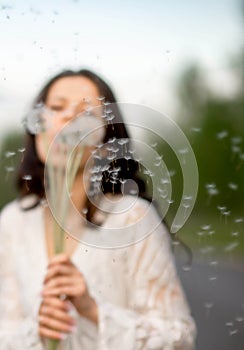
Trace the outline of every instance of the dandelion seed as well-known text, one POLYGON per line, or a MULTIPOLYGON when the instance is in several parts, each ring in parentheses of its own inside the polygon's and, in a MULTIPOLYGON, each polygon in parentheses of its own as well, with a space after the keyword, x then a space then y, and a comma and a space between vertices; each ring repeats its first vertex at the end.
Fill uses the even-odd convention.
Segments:
POLYGON ((143 172, 144 174, 149 176, 152 177, 154 176, 154 173, 148 169, 145 169, 143 172))
POLYGON ((164 199, 166 199, 168 196, 168 191, 167 190, 163 190, 160 194, 160 197, 164 199))
POLYGON ((161 184, 165 185, 166 184, 170 184, 170 180, 165 178, 164 178, 160 180, 161 184))
POLYGON ((243 223, 244 222, 244 218, 237 218, 236 220, 235 218, 235 223, 243 223))
POLYGON ((16 169, 12 166, 6 166, 5 169, 7 173, 12 172, 16 169))
POLYGON ((114 138, 110 138, 108 141, 109 144, 111 144, 115 142, 116 141, 116 137, 112 137, 114 138))
POLYGON ((241 152, 241 148, 237 146, 232 146, 231 149, 233 153, 240 153, 241 152))
POLYGON ((212 302, 205 302, 204 305, 205 308, 210 309, 214 306, 214 303, 212 302))
POLYGON ((198 231, 197 234, 198 236, 202 236, 205 235, 205 232, 201 231, 198 231))
POLYGON ((32 180, 32 176, 30 175, 25 175, 21 177, 23 178, 21 179, 28 181, 32 180))
POLYGON ((128 192, 132 195, 134 195, 138 194, 138 190, 134 189, 132 189, 128 192))
POLYGON ((14 157, 12 156, 16 155, 16 152, 8 151, 5 152, 5 157, 7 158, 14 157))
POLYGON ((229 183, 228 186, 229 188, 235 191, 238 189, 238 185, 234 183, 229 183))
POLYGON ((224 251, 229 252, 234 250, 239 244, 239 242, 235 241, 233 242, 232 242, 225 247, 224 250, 224 251))
POLYGON ((118 142, 119 145, 123 145, 129 142, 129 139, 123 138, 125 139, 119 139, 118 142))
POLYGON ((232 139, 231 137, 231 142, 234 144, 240 144, 242 142, 242 138, 240 137, 233 137, 232 139))
POLYGON ((202 132, 201 131, 201 128, 197 127, 193 127, 192 126, 191 131, 198 133, 202 132))
POLYGON ((214 281, 218 278, 216 276, 212 276, 208 278, 210 282, 211 281, 214 281))
POLYGON ((227 137, 228 136, 228 132, 225 130, 222 131, 218 133, 217 134, 217 139, 223 139, 227 137))
POLYGON ((105 96, 100 96, 96 98, 98 101, 104 101, 105 100, 105 96))
POLYGON ((216 249, 215 248, 214 246, 208 246, 201 248, 201 250, 200 250, 202 254, 207 254, 212 252, 216 249))
POLYGON ((87 208, 83 208, 82 211, 82 212, 85 216, 88 212, 88 209, 87 208))
POLYGON ((188 148, 183 148, 185 149, 180 149, 178 150, 179 154, 185 155, 186 154, 189 152, 188 148))
POLYGON ((200 229, 206 230, 204 231, 211 229, 211 225, 204 225, 200 227, 202 228, 200 229))
POLYGON ((191 266, 189 265, 184 265, 183 267, 182 265, 182 270, 186 272, 187 272, 191 270, 191 266))
POLYGON ((194 198, 191 196, 184 196, 183 199, 187 201, 190 201, 194 198))
POLYGON ((217 207, 219 211, 220 209, 220 212, 226 211, 227 209, 227 207, 223 206, 218 206, 219 207, 217 207))
POLYGON ((107 156, 107 160, 110 161, 112 161, 116 159, 116 155, 112 154, 112 155, 107 156))

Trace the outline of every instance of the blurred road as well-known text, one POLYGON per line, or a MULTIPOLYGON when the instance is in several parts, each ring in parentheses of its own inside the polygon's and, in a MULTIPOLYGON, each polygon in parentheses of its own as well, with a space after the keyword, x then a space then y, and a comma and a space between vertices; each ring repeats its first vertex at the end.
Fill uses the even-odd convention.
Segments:
POLYGON ((244 260, 243 264, 229 266, 216 260, 210 260, 206 262, 198 262, 194 261, 192 267, 189 271, 184 271, 183 266, 183 262, 176 257, 178 272, 185 290, 198 330, 197 345, 196 350, 244 350, 244 260))

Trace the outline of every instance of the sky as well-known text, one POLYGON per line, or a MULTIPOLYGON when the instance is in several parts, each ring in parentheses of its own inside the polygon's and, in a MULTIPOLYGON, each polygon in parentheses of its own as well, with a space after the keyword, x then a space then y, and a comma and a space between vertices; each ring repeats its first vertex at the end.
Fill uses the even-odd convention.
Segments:
POLYGON ((165 113, 174 119, 176 111, 177 100, 175 94, 175 87, 178 76, 186 65, 192 62, 198 62, 202 64, 214 87, 226 93, 231 89, 231 81, 228 70, 228 59, 237 52, 243 39, 239 0, 175 0, 107 1, 59 0, 49 1, 45 0, 37 2, 33 0, 7 1, 0 2, 0 135, 9 127, 21 127, 21 121, 42 85, 54 74, 66 68, 78 69, 83 67, 92 69, 106 79, 115 91, 118 101, 143 104, 165 113))

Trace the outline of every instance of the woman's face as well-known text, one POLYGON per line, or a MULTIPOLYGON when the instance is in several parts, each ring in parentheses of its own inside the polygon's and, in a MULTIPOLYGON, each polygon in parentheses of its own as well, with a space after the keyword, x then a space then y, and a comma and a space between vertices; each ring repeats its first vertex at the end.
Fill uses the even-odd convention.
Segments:
POLYGON ((64 126, 66 124, 73 119, 79 114, 85 111, 89 107, 95 107, 101 105, 99 92, 97 86, 88 78, 80 76, 76 76, 72 77, 65 77, 59 79, 50 86, 45 104, 47 111, 51 112, 47 119, 50 119, 50 127, 43 133, 36 135, 35 141, 37 153, 40 160, 45 163, 47 155, 47 150, 56 135, 64 126))

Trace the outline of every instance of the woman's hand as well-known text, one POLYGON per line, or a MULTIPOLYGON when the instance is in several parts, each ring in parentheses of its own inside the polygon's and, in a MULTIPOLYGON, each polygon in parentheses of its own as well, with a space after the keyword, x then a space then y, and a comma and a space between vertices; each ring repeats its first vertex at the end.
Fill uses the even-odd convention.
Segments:
POLYGON ((62 339, 65 333, 68 333, 73 331, 75 323, 74 319, 69 314, 69 300, 73 305, 79 314, 89 319, 95 323, 97 323, 98 318, 97 311, 97 305, 90 295, 86 283, 82 274, 70 260, 68 256, 64 254, 60 254, 53 257, 50 261, 45 279, 44 280, 44 287, 42 292, 43 298, 43 302, 39 310, 40 324, 39 332, 41 336, 56 339, 62 339), (61 300, 60 296, 66 295, 66 300, 61 300))
POLYGON ((75 328, 75 321, 69 314, 70 306, 68 301, 61 300, 60 298, 51 296, 43 298, 39 311, 39 332, 40 336, 45 338, 61 340, 65 338, 67 333, 71 333, 75 328))

